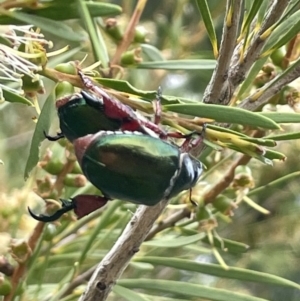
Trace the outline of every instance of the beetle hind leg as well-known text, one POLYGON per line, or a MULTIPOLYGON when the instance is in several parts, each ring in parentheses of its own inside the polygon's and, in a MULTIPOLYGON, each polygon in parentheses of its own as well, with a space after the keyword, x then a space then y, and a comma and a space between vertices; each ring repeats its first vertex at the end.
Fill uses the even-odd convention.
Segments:
POLYGON ((28 211, 31 216, 35 219, 41 222, 51 222, 55 221, 60 218, 63 214, 75 208, 75 205, 73 200, 69 201, 70 200, 65 200, 61 199, 62 204, 62 208, 58 210, 53 214, 48 216, 43 214, 39 215, 34 214, 28 206, 28 211))

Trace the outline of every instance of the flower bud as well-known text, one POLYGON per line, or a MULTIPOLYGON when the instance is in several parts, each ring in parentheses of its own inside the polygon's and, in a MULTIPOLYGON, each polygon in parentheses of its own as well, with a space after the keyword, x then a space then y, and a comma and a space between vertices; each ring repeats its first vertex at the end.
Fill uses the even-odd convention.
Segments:
POLYGON ((77 75, 77 67, 75 62, 74 61, 70 61, 70 62, 58 64, 54 69, 60 72, 73 75, 77 75))

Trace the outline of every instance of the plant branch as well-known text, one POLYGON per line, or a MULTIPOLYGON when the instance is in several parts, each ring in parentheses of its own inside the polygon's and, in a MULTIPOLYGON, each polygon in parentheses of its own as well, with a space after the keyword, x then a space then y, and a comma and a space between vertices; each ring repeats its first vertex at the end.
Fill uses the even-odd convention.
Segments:
MULTIPOLYGON (((12 285, 12 289, 10 293, 4 297, 4 301, 12 301, 17 288, 26 272, 27 268, 27 262, 19 262, 18 266, 15 268, 12 277, 11 281, 12 285)), ((38 222, 35 227, 31 235, 28 240, 28 246, 32 253, 34 251, 37 244, 43 232, 44 226, 45 228, 45 223, 41 222, 38 222)), ((30 260, 30 256, 29 256, 27 260, 30 260)))
POLYGON ((165 229, 173 227, 179 221, 190 216, 191 212, 187 207, 185 208, 180 210, 176 212, 162 221, 154 225, 149 233, 146 238, 145 241, 151 240, 155 235, 165 229))
POLYGON ((242 40, 236 48, 236 50, 230 64, 229 79, 234 88, 241 83, 244 79, 246 74, 249 70, 257 58, 260 54, 261 50, 265 44, 267 40, 267 38, 262 39, 261 37, 263 33, 279 20, 279 19, 284 12, 289 2, 288 0, 280 0, 276 1, 273 1, 265 18, 264 21, 258 31, 254 36, 244 56, 241 60, 239 48, 243 47, 244 40, 242 40))
POLYGON ((79 286, 89 280, 92 275, 96 269, 96 266, 94 266, 89 269, 75 278, 68 286, 63 289, 57 298, 57 299, 61 299, 71 294, 75 288, 79 286))
POLYGON ((206 103, 224 104, 224 105, 228 104, 232 94, 231 89, 231 85, 227 79, 228 75, 228 71, 230 62, 230 58, 232 55, 235 47, 239 29, 239 23, 241 15, 241 11, 243 6, 241 0, 234 1, 228 0, 224 22, 222 38, 219 55, 216 68, 215 69, 211 79, 204 93, 203 102, 206 103))
POLYGON ((233 162, 229 168, 219 181, 206 193, 204 194, 203 199, 203 200, 205 204, 212 203, 218 195, 222 193, 231 183, 233 180, 235 172, 236 167, 240 165, 246 165, 250 160, 252 158, 246 155, 241 155, 237 160, 233 162))
MULTIPOLYGON (((60 297, 64 297, 70 294, 75 288, 83 283, 92 276, 86 289, 86 292, 81 297, 80 301, 105 300, 112 288, 127 266, 130 260, 138 250, 143 241, 152 239, 158 233, 173 226, 179 221, 190 216, 190 210, 187 208, 178 211, 163 221, 153 226, 154 223, 166 206, 168 202, 165 200, 152 207, 140 206, 126 227, 114 246, 97 267, 93 267, 77 277, 62 291, 60 297)), ((222 179, 209 190, 203 197, 204 203, 210 203, 224 190, 230 185, 233 179, 235 168, 239 165, 247 164, 251 157, 242 154, 237 160, 232 163, 222 179)))
POLYGON ((296 66, 292 71, 286 73, 285 75, 278 79, 278 77, 275 78, 252 95, 246 98, 239 106, 240 107, 244 109, 252 111, 256 111, 259 108, 267 103, 269 99, 275 95, 284 87, 291 82, 296 79, 300 76, 300 66, 296 66))
POLYGON ((88 284, 85 293, 81 296, 80 301, 95 301, 93 300, 101 301, 105 300, 113 287, 129 263, 134 254, 138 252, 140 246, 145 239, 159 215, 162 213, 168 202, 168 200, 163 200, 153 207, 139 206, 134 215, 113 247, 97 267, 88 284))
POLYGON ((139 0, 136 6, 135 10, 133 14, 126 30, 124 34, 123 38, 121 42, 118 46, 114 56, 111 61, 111 65, 118 65, 120 62, 121 57, 123 53, 127 50, 134 38, 135 32, 135 28, 139 21, 142 13, 147 2, 147 0, 139 0))

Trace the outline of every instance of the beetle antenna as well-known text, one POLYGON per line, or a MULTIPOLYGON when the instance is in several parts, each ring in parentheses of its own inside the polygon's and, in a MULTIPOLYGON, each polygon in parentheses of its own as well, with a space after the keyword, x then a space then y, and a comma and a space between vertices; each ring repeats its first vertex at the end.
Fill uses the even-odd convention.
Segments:
POLYGON ((60 218, 63 214, 75 208, 75 205, 73 201, 63 200, 65 199, 60 199, 62 203, 62 208, 58 210, 53 214, 48 216, 46 215, 41 214, 39 215, 34 214, 28 206, 28 211, 31 216, 35 219, 41 222, 51 222, 55 221, 60 218))

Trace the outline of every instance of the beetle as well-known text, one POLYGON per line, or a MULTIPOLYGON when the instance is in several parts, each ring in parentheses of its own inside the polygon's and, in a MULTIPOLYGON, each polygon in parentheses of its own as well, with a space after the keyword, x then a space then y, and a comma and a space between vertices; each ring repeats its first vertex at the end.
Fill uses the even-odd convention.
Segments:
POLYGON ((61 138, 65 137, 71 142, 80 137, 90 134, 94 134, 102 130, 106 130, 115 131, 119 130, 124 131, 138 131, 145 134, 158 137, 162 139, 167 139, 168 137, 181 138, 190 138, 191 134, 184 135, 178 132, 174 132, 168 133, 158 126, 160 119, 160 114, 161 110, 160 106, 161 90, 159 89, 157 95, 157 99, 155 103, 155 122, 152 122, 143 116, 139 114, 130 107, 120 102, 119 100, 108 94, 99 87, 93 84, 91 80, 80 71, 77 71, 85 88, 86 89, 79 92, 57 100, 56 103, 60 125, 61 132, 55 136, 51 136, 44 133, 47 140, 55 141, 61 138))
POLYGON ((63 200, 63 207, 52 216, 36 215, 30 211, 30 214, 36 219, 40 221, 46 222, 55 220, 67 211, 74 209, 79 218, 94 211, 96 208, 104 206, 108 200, 119 199, 130 202, 150 206, 154 206, 163 199, 169 199, 183 191, 191 189, 197 182, 203 170, 201 162, 186 152, 182 152, 178 146, 161 139, 138 132, 124 131, 100 131, 95 134, 90 134, 79 138, 73 141, 76 156, 84 174, 91 183, 101 191, 104 197, 96 196, 95 202, 90 209, 88 208, 93 201, 92 196, 84 206, 84 196, 79 196, 69 201, 63 200))

